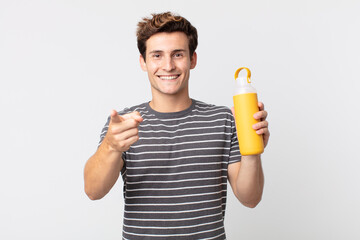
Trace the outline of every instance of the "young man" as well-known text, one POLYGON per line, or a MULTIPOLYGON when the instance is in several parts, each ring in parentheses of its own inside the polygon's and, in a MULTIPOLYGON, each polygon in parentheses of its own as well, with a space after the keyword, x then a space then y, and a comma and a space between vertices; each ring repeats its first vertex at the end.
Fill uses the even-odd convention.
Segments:
MULTIPOLYGON (((229 108, 215 106, 198 101, 189 97, 188 85, 190 72, 196 65, 197 57, 195 50, 197 46, 197 31, 185 18, 168 13, 154 14, 152 18, 145 18, 138 25, 137 34, 141 68, 148 73, 152 94, 152 101, 125 109, 119 113, 113 110, 103 130, 99 147, 86 164, 84 173, 86 194, 93 200, 102 198, 108 193, 117 180, 121 171, 124 184, 124 196, 125 200, 123 234, 123 239, 225 239, 224 220, 226 202, 227 182, 228 180, 235 195, 242 204, 249 207, 255 207, 261 200, 264 182, 260 156, 240 156, 233 116, 229 108)), ((262 120, 253 127, 258 134, 262 134, 266 146, 269 136, 268 125, 263 104, 259 102, 259 111, 254 117, 262 120)))

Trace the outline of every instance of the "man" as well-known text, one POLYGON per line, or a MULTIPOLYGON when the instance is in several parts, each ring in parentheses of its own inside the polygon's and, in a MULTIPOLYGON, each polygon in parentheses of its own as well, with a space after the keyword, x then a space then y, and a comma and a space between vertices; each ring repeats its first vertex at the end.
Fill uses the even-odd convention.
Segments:
MULTIPOLYGON (((224 220, 226 201, 227 181, 229 181, 235 195, 242 204, 249 207, 255 207, 261 200, 264 182, 260 156, 240 156, 233 116, 228 108, 211 105, 190 98, 188 88, 190 69, 195 68, 197 60, 197 31, 185 18, 168 13, 154 14, 152 18, 145 18, 138 25, 137 34, 141 68, 146 71, 151 85, 152 97, 150 102, 125 109, 119 113, 113 110, 102 132, 100 144, 96 152, 86 163, 84 174, 86 194, 93 200, 102 198, 108 193, 117 180, 121 171, 124 184, 124 197, 125 201, 123 235, 123 239, 225 239, 224 220)), ((263 135, 265 146, 269 139, 268 123, 265 121, 267 114, 262 103, 258 103, 260 111, 253 116, 261 121, 253 126, 256 132, 263 135)))

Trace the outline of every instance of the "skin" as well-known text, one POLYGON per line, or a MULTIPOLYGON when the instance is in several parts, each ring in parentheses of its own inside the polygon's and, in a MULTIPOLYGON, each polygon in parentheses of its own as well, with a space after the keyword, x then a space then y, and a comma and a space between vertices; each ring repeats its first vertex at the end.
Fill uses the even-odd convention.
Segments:
MULTIPOLYGON (((261 159, 261 155, 250 155, 248 156, 242 156, 241 162, 234 163, 229 165, 228 170, 228 178, 234 194, 241 203, 246 206, 250 208, 256 207, 261 200, 263 192, 264 184, 264 176, 262 168, 261 159)), ((269 139, 270 133, 268 129, 268 122, 266 121, 267 113, 264 109, 264 105, 261 101, 258 104, 260 111, 254 114, 254 118, 261 121, 253 125, 253 129, 257 131, 255 133, 263 135, 264 147, 266 147, 269 139)), ((231 108, 232 112, 234 116, 234 108, 231 108)))
POLYGON ((146 43, 146 60, 140 54, 140 65, 143 71, 147 72, 151 87, 152 97, 150 105, 154 110, 161 112, 177 112, 185 109, 191 105, 191 101, 189 94, 188 86, 191 69, 195 68, 197 60, 197 55, 195 52, 192 57, 190 55, 187 37, 184 33, 178 32, 174 33, 158 33, 149 38, 146 43))
POLYGON ((130 148, 129 147, 139 139, 138 132, 138 126, 143 120, 139 113, 135 112, 121 116, 114 110, 112 110, 110 115, 111 119, 109 125, 108 131, 102 143, 97 150, 94 155, 90 157, 85 166, 84 173, 85 192, 91 200, 95 200, 100 199, 108 193, 118 179, 121 169, 123 168, 124 162, 122 158, 122 153, 130 148))
MULTIPOLYGON (((187 36, 181 32, 174 32, 172 33, 158 33, 149 38, 146 43, 146 60, 140 54, 140 65, 143 71, 147 72, 149 80, 151 86, 152 98, 150 105, 153 109, 159 112, 175 112, 187 109, 191 104, 188 87, 190 74, 190 70, 195 68, 197 60, 197 54, 190 55, 187 36)), ((117 180, 124 163, 121 157, 122 153, 138 140, 138 126, 143 120, 138 112, 134 112, 120 117, 114 109, 111 113, 111 120, 109 124, 109 128, 103 142, 95 153, 86 163, 84 172, 85 186, 85 191, 89 198, 93 200, 102 198, 108 193, 117 180)), ((251 156, 242 156, 241 162, 228 165, 228 178, 233 191, 238 200, 245 206, 253 208, 260 202, 263 193, 264 181, 260 155, 255 155, 251 156)), ((265 146, 267 145, 270 134, 268 128, 268 122, 266 121, 267 113, 264 109, 263 103, 259 102, 259 112, 254 114, 254 118, 261 121, 253 126, 257 133, 263 136, 265 146)))

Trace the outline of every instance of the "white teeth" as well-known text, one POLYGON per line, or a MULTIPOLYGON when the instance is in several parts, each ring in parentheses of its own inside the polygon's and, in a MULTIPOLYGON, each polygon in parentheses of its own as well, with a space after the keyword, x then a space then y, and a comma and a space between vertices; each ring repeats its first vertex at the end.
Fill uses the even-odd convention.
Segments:
POLYGON ((179 76, 160 76, 161 79, 166 80, 170 80, 175 79, 179 76))

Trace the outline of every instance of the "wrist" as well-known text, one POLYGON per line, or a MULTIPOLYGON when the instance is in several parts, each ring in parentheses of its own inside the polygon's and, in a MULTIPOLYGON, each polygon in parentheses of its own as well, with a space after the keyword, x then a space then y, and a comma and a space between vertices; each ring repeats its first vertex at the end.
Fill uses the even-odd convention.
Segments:
POLYGON ((113 146, 109 140, 109 139, 105 137, 103 141, 103 142, 102 146, 104 151, 109 154, 120 154, 121 156, 122 152, 123 151, 120 151, 114 147, 113 146))
POLYGON ((262 155, 244 155, 243 157, 242 155, 242 160, 249 161, 256 161, 261 159, 260 156, 262 155))

